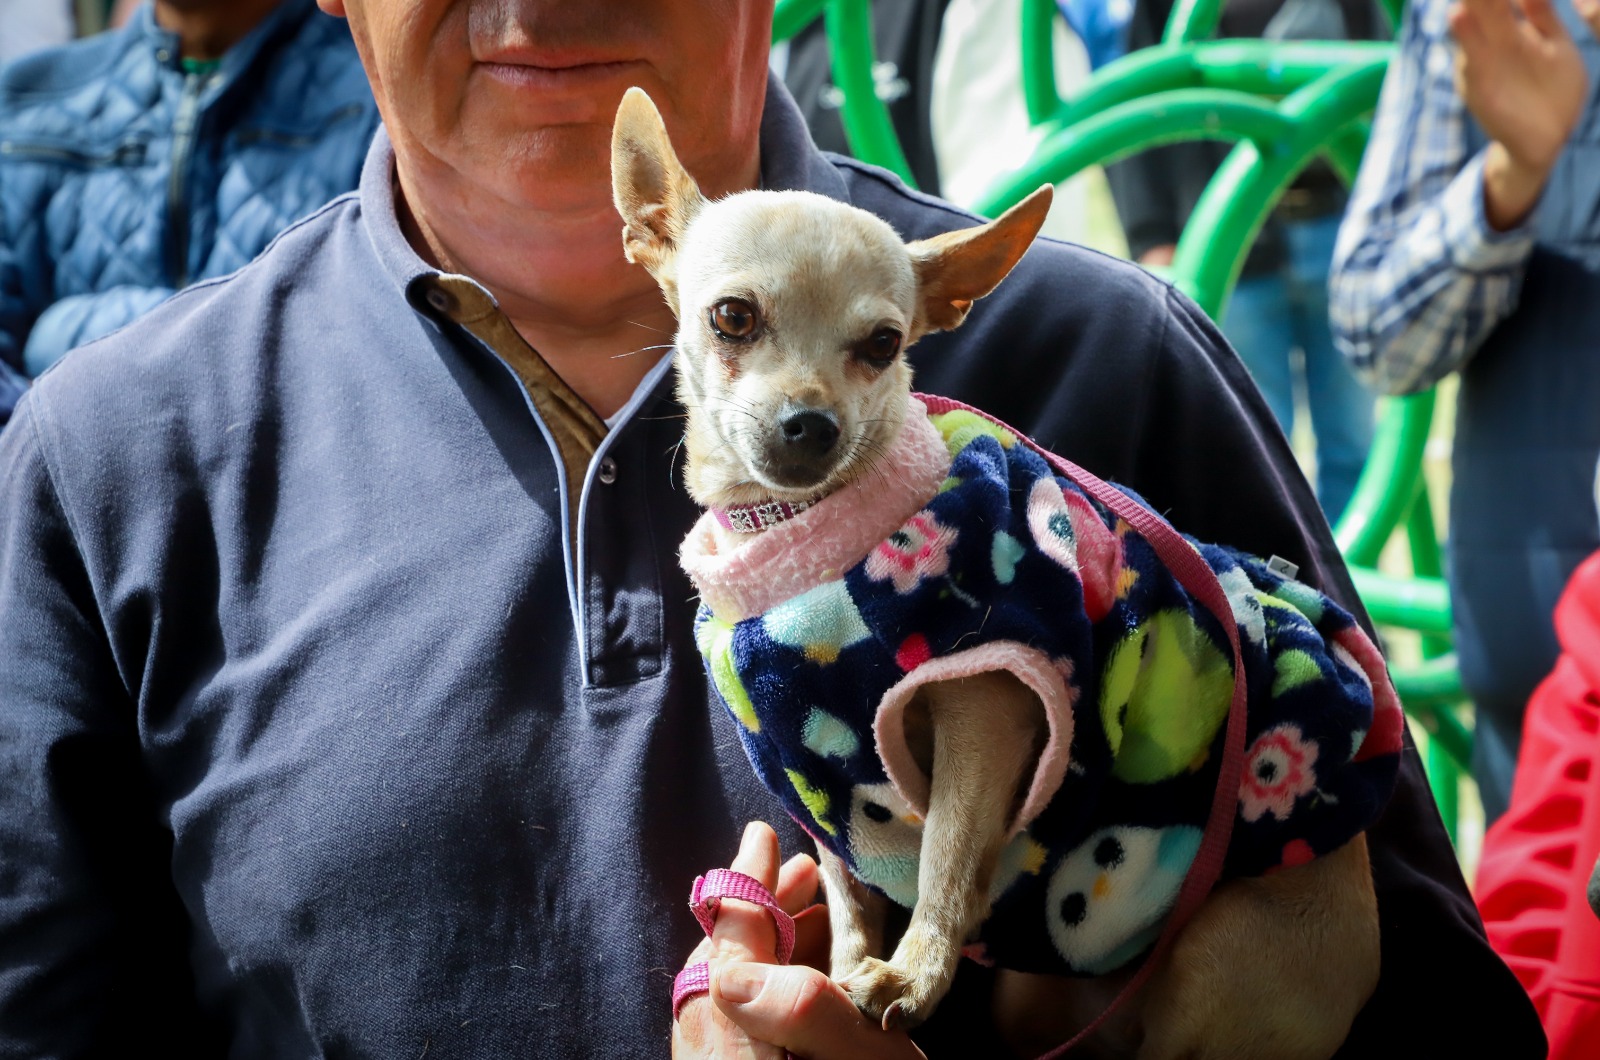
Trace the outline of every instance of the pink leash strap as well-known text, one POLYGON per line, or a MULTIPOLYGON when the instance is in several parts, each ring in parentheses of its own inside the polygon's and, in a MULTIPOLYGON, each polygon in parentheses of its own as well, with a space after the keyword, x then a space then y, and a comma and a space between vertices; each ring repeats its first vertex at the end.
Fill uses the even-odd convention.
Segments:
MULTIPOLYGON (((788 964, 793 954, 795 939, 794 921, 776 902, 772 895, 760 882, 749 876, 729 869, 715 869, 694 880, 689 906, 708 938, 712 936, 722 900, 726 898, 738 899, 765 908, 772 916, 777 936, 776 956, 779 964, 788 964)), ((672 997, 672 1013, 675 1021, 683 1004, 691 998, 708 992, 711 985, 708 962, 700 962, 684 968, 675 978, 672 997)))
POLYGON ((932 415, 957 410, 970 412, 1006 429, 1100 503, 1120 517, 1148 541, 1182 586, 1220 621, 1233 653, 1234 683, 1217 785, 1200 847, 1181 886, 1173 908, 1156 943, 1134 976, 1099 1016, 1070 1040, 1038 1059, 1051 1060, 1062 1056, 1096 1029, 1145 983, 1190 917, 1204 901, 1220 877, 1233 826, 1243 768, 1247 689, 1237 623, 1226 595, 1214 573, 1196 550, 1159 516, 1089 472, 1039 446, 1027 436, 982 411, 948 398, 914 393, 932 415))

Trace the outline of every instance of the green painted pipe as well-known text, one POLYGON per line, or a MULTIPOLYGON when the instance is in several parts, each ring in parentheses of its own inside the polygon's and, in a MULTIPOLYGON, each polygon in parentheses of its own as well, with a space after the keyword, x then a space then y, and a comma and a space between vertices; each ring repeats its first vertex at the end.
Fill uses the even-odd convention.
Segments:
POLYGON ((1252 138, 1271 143, 1294 134, 1292 123, 1271 103, 1239 93, 1213 89, 1179 89, 1115 105, 1101 113, 1047 136, 1025 165, 1005 175, 983 193, 974 209, 991 216, 1016 203, 1043 183, 1058 183, 1089 166, 1111 162, 1154 145, 1188 140, 1252 138))
MULTIPOLYGON (((1453 653, 1426 660, 1414 666, 1394 668, 1390 672, 1396 689, 1407 706, 1416 710, 1458 704, 1467 699, 1461 684, 1458 661, 1453 653)), ((1470 737, 1460 749, 1465 751, 1465 760, 1470 758, 1470 737)))
MULTIPOLYGON (((1459 795, 1462 770, 1470 765, 1471 737, 1467 737, 1464 747, 1435 738, 1429 741, 1425 762, 1430 785, 1441 816, 1453 843, 1457 840, 1459 825, 1459 795)), ((1442 556, 1433 520, 1431 500, 1425 488, 1418 490, 1405 523, 1407 539, 1412 556, 1413 573, 1418 579, 1442 587, 1442 556)), ((1451 636, 1446 632, 1436 632, 1424 635, 1422 645, 1424 657, 1434 663, 1454 669, 1453 684, 1460 687, 1459 665, 1451 652, 1451 636)), ((1439 612, 1448 617, 1448 594, 1444 593, 1439 612)), ((1453 714, 1441 708, 1439 718, 1455 719, 1453 714)))
POLYGON ((1248 249, 1282 192, 1305 165, 1350 124, 1373 110, 1387 62, 1373 60, 1332 71, 1288 96, 1280 104, 1282 115, 1292 123, 1293 132, 1285 141, 1261 146, 1250 140, 1241 141, 1226 158, 1202 194, 1180 238, 1173 262, 1173 273, 1190 281, 1200 307, 1219 320, 1248 249))
POLYGON ((1131 53, 1107 65, 1093 75, 1070 101, 1065 102, 1051 120, 1052 125, 1063 129, 1093 117, 1115 105, 1172 89, 1201 87, 1199 75, 1196 69, 1193 48, 1154 46, 1131 53))
MULTIPOLYGON (((1414 687, 1419 688, 1432 683, 1429 678, 1419 678, 1414 686, 1400 673, 1394 675, 1395 684, 1406 703, 1406 708, 1421 724, 1432 742, 1438 744, 1457 767, 1469 765, 1472 757, 1473 736, 1471 730, 1457 718, 1447 696, 1436 702, 1406 699, 1407 692, 1414 687)), ((1440 660, 1442 669, 1455 670, 1453 658, 1440 660)))
MULTIPOLYGON (((1029 113, 1036 125, 1044 119, 1063 127, 1097 114, 1115 104, 1161 91, 1186 87, 1228 88, 1276 98, 1287 95, 1338 67, 1384 60, 1393 53, 1393 45, 1379 42, 1269 42, 1250 40, 1228 40, 1183 44, 1164 43, 1127 54, 1095 72, 1079 92, 1050 112, 1029 113)), ((1039 101, 1046 102, 1044 92, 1035 87, 1039 101)))
POLYGON ((1436 577, 1401 577, 1385 574, 1367 567, 1351 565, 1349 569, 1357 591, 1375 623, 1383 625, 1436 634, 1448 634, 1451 629, 1451 613, 1448 589, 1444 581, 1436 577))
POLYGON ((1402 24, 1406 0, 1379 0, 1388 18, 1390 26, 1397 36, 1402 24))
POLYGON ((1061 107, 1062 103, 1055 77, 1053 37, 1055 20, 1059 13, 1054 0, 1021 0, 1021 77, 1030 125, 1039 125, 1052 118, 1061 107))
MULTIPOLYGON (((1418 493, 1407 521, 1407 533, 1413 555, 1413 566, 1418 577, 1413 580, 1413 590, 1425 594, 1414 614, 1401 617, 1415 619, 1412 628, 1433 628, 1422 637, 1425 660, 1420 666, 1391 668, 1391 677, 1408 713, 1417 719, 1429 736, 1425 761, 1430 788, 1452 843, 1457 840, 1459 829, 1459 784, 1463 771, 1470 766, 1474 736, 1457 718, 1452 708, 1465 700, 1457 658, 1449 651, 1448 620, 1448 593, 1440 576, 1442 563, 1426 491, 1418 493), (1438 629, 1440 619, 1444 619, 1443 630, 1438 629)), ((1351 570, 1359 583, 1371 574, 1355 567, 1351 570)), ((1380 608, 1373 608, 1374 619, 1381 622, 1380 608)), ((1363 587, 1363 597, 1374 603, 1363 587)), ((1390 579, 1399 586, 1403 579, 1390 579)))
POLYGON ((1436 398, 1433 390, 1416 394, 1382 399, 1372 447, 1352 497, 1334 529, 1334 537, 1347 561, 1356 566, 1375 567, 1380 552, 1421 488, 1422 453, 1426 444, 1436 398))
POLYGON ((1215 31, 1224 0, 1177 0, 1164 30, 1163 43, 1171 44, 1192 42, 1208 38, 1215 31))
POLYGON ((1324 156, 1339 178, 1347 187, 1353 184, 1359 171, 1361 159, 1370 135, 1371 122, 1367 119, 1361 119, 1352 123, 1330 143, 1324 156))
POLYGON ((911 187, 916 185, 884 102, 878 97, 874 74, 876 62, 873 45, 870 0, 830 0, 824 13, 834 83, 843 95, 841 118, 852 153, 857 159, 892 170, 911 187))
MULTIPOLYGON (((1393 669, 1391 674, 1397 691, 1407 706, 1418 710, 1462 703, 1466 697, 1460 681, 1459 664, 1452 653, 1413 666, 1393 669)), ((1462 761, 1470 760, 1470 737, 1457 748, 1463 752, 1462 761)))
POLYGON ((1259 40, 1230 39, 1193 45, 1194 62, 1202 82, 1208 86, 1233 88, 1273 97, 1285 96, 1336 68, 1387 60, 1393 53, 1393 45, 1385 42, 1361 41, 1316 41, 1272 42, 1259 40))
POLYGON ((823 9, 827 6, 828 0, 777 0, 774 10, 772 26, 772 39, 774 43, 784 41, 793 37, 823 13, 823 9))

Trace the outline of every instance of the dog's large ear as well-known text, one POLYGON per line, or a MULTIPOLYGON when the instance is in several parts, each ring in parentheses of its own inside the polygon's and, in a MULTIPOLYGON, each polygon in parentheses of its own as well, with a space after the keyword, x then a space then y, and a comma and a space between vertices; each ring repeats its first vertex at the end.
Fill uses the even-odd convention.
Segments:
POLYGON ((621 101, 613 129, 611 158, 614 205, 624 220, 623 241, 627 260, 643 265, 656 279, 676 313, 675 256, 689 221, 705 201, 698 187, 681 164, 672 147, 661 115, 648 95, 638 87, 629 88, 621 101))
POLYGON ((1046 184, 991 222, 976 227, 954 231, 909 244, 908 248, 917 279, 918 295, 917 318, 913 326, 914 335, 955 328, 963 322, 974 301, 990 293, 1019 261, 1039 231, 1053 199, 1053 187, 1046 184))

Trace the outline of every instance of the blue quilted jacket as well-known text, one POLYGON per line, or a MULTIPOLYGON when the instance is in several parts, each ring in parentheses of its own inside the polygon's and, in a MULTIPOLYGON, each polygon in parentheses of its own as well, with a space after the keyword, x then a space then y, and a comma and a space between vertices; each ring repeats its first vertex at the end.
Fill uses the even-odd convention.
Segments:
POLYGON ((189 73, 180 65, 176 38, 157 26, 148 4, 122 29, 24 57, 0 71, 0 425, 5 423, 25 384, 73 347, 121 327, 190 282, 231 272, 251 260, 285 226, 353 187, 379 117, 346 25, 318 11, 313 0, 285 0, 270 17, 230 50, 213 72, 189 73))

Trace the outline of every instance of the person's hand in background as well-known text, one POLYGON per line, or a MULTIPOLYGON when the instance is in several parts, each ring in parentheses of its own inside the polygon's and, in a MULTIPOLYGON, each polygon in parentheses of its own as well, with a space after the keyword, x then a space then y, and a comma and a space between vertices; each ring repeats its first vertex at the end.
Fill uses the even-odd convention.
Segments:
MULTIPOLYGON (((1455 80, 1461 99, 1492 141, 1486 153, 1484 171, 1484 204, 1487 221, 1495 230, 1506 231, 1521 223, 1538 201, 1555 162, 1577 122, 1587 98, 1588 79, 1580 51, 1548 0, 1459 0, 1450 8, 1449 29, 1458 43, 1455 80)), ((1581 16, 1600 33, 1600 0, 1575 0, 1581 16)))

